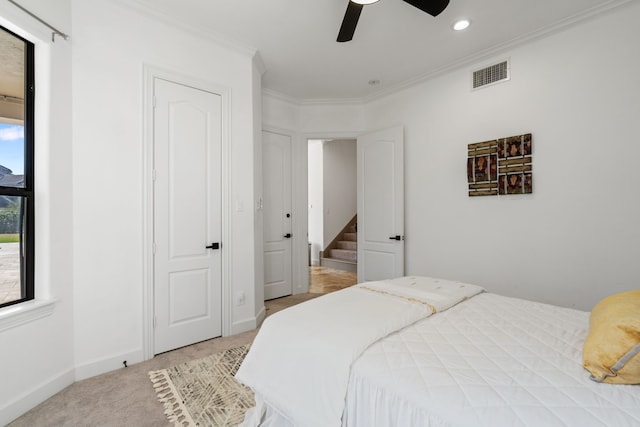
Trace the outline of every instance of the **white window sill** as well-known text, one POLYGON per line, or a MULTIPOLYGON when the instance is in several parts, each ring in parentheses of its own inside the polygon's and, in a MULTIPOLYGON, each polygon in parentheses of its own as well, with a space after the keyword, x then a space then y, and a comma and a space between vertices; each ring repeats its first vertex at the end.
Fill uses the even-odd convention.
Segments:
POLYGON ((48 316, 52 314, 57 300, 53 299, 47 300, 34 300, 0 309, 0 332, 17 327, 18 326, 48 316))

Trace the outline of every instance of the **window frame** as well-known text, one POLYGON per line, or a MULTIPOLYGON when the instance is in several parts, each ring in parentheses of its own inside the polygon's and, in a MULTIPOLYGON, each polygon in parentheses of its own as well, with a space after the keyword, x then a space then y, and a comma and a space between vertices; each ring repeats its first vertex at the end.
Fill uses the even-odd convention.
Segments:
POLYGON ((24 105, 24 118, 23 122, 24 132, 24 177, 25 183, 23 188, 0 186, 0 195, 22 197, 24 202, 24 208, 22 222, 22 233, 20 257, 21 298, 16 300, 0 304, 0 308, 6 307, 35 299, 35 201, 34 180, 35 172, 34 168, 35 114, 35 44, 5 27, 0 24, 0 30, 5 31, 23 42, 25 46, 24 76, 25 82, 24 105))

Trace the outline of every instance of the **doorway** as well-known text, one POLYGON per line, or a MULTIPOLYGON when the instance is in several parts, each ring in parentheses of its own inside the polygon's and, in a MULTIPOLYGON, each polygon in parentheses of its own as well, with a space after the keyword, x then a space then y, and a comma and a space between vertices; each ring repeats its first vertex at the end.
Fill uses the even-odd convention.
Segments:
MULTIPOLYGON (((356 201, 356 225, 357 281, 362 282, 404 276, 404 131, 402 125, 359 135, 355 141, 356 165, 354 169, 356 186, 352 196, 356 201)), ((325 145, 336 140, 308 139, 308 160, 309 240, 311 244, 311 264, 322 264, 322 257, 315 258, 314 238, 320 242, 319 247, 327 248, 327 231, 323 228, 322 234, 314 231, 313 220, 320 218, 323 222, 332 212, 333 206, 324 206, 328 194, 337 188, 346 187, 343 181, 334 178, 339 175, 331 163, 325 165, 325 154, 325 145), (335 184, 328 189, 323 177, 330 176, 335 184)), ((340 206, 347 203, 348 199, 342 198, 340 206)), ((334 228, 336 218, 332 218, 334 228)))
POLYGON ((324 293, 357 283, 357 224, 352 222, 356 216, 357 202, 356 170, 357 166, 356 149, 356 138, 342 138, 338 139, 308 139, 308 231, 310 272, 309 277, 309 293, 324 293))
POLYGON ((212 338, 229 334, 230 324, 229 320, 230 310, 228 280, 229 258, 225 255, 231 248, 228 231, 229 157, 228 124, 224 119, 229 109, 229 94, 227 88, 151 66, 144 65, 144 113, 145 119, 144 156, 144 217, 143 324, 143 350, 145 359, 150 359, 162 352, 212 338))

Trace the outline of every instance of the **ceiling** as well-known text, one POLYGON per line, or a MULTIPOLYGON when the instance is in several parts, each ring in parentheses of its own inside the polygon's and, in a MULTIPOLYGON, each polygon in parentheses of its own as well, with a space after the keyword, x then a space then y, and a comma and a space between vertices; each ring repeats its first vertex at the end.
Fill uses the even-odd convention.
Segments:
POLYGON ((6 31, 0 29, 0 95, 12 97, 23 98, 24 94, 24 42, 6 31))
POLYGON ((435 18, 400 0, 381 0, 375 4, 364 6, 353 41, 337 44, 336 37, 347 6, 346 0, 128 0, 120 3, 137 6, 148 12, 231 43, 244 49, 257 50, 266 70, 262 87, 298 101, 321 100, 361 100, 394 90, 452 67, 479 61, 503 48, 603 12, 631 0, 451 0, 445 11, 435 18), (463 16, 473 22, 467 30, 455 33, 451 28, 452 23, 463 16), (380 84, 370 85, 370 80, 377 80, 380 84))
POLYGON ((23 120, 24 76, 24 61, 25 43, 21 40, 4 30, 0 29, 0 123, 12 123, 23 120))

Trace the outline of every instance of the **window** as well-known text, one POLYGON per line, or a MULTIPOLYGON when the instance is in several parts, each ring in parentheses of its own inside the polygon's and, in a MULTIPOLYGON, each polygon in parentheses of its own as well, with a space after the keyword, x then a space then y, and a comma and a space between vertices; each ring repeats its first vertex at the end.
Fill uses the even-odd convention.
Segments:
POLYGON ((34 150, 34 44, 0 26, 0 307, 34 299, 34 150))

